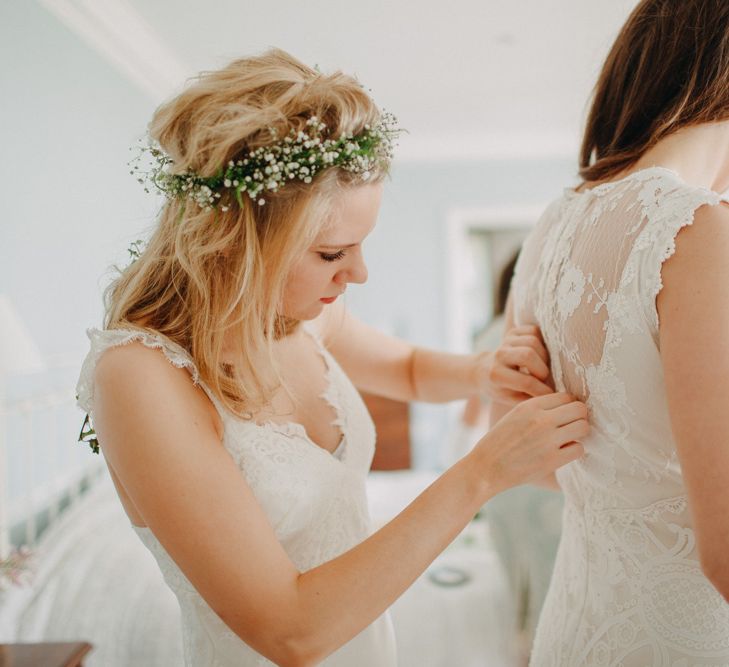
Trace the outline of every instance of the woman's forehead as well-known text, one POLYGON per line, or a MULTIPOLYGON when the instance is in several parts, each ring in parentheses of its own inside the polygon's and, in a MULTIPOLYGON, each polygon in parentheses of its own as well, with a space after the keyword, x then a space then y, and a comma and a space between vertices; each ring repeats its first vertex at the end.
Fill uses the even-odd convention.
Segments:
POLYGON ((322 227, 315 240, 317 245, 341 248, 360 244, 374 227, 377 217, 382 191, 382 184, 372 184, 353 187, 346 190, 339 195, 326 222, 322 227))

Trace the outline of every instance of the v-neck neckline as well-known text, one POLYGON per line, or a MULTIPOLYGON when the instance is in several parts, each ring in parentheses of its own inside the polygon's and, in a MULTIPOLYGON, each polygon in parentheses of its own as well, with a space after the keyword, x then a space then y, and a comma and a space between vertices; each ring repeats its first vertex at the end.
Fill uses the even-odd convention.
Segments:
POLYGON ((325 455, 339 462, 343 462, 346 451, 347 437, 344 414, 337 401, 331 396, 334 389, 334 370, 330 356, 316 332, 312 331, 310 327, 305 323, 302 328, 312 341, 315 349, 324 362, 325 370, 325 390, 318 396, 334 411, 335 417, 331 424, 339 430, 340 438, 335 448, 330 450, 317 443, 309 434, 305 426, 299 422, 293 421, 278 421, 271 419, 263 421, 249 420, 239 420, 244 423, 261 428, 268 428, 288 437, 299 437, 305 441, 311 446, 319 450, 325 455))

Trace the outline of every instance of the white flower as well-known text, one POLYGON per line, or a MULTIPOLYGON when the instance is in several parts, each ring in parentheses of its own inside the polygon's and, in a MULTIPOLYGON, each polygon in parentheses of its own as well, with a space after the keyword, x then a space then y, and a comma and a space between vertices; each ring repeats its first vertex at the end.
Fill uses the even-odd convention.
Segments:
MULTIPOLYGON (((385 165, 391 158, 394 137, 397 133, 396 120, 389 114, 385 114, 374 128, 368 125, 356 136, 350 132, 328 138, 322 135, 327 126, 314 116, 307 121, 305 130, 291 133, 281 139, 274 128, 269 128, 272 143, 247 151, 240 159, 228 161, 223 181, 216 177, 203 177, 191 171, 183 174, 174 174, 174 161, 160 148, 152 143, 146 148, 156 164, 140 181, 146 187, 149 182, 169 198, 184 197, 196 202, 207 211, 214 208, 221 199, 223 188, 237 187, 237 192, 247 191, 252 200, 257 201, 259 192, 267 190, 275 191, 288 180, 298 179, 311 184, 314 175, 330 166, 335 166, 360 175, 364 182, 372 178, 372 166, 385 165)), ((134 167, 131 174, 137 178, 140 171, 138 167, 134 167)))
POLYGON ((258 200, 258 205, 261 206, 265 205, 266 201, 262 198, 258 200))

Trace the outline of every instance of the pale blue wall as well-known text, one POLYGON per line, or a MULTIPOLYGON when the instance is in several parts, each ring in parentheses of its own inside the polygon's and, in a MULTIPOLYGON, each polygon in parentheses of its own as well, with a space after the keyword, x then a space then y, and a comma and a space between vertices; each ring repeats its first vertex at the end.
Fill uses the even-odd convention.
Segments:
MULTIPOLYGON (((51 369, 47 372, 0 380, 0 400, 16 401, 19 397, 61 388, 71 395, 86 346, 85 328, 101 320, 100 290, 108 265, 123 260, 128 242, 146 222, 153 205, 126 172, 130 146, 143 130, 154 105, 34 0, 4 0, 0 4, 0 191, 2 195, 2 217, 0 221, 0 292, 9 297, 51 369)), ((8 504, 31 491, 45 489, 61 469, 69 473, 89 463, 91 453, 75 442, 83 416, 70 399, 56 410, 40 407, 34 417, 31 442, 26 420, 13 406, 0 424, 6 438, 8 461, 8 504), (33 478, 23 464, 28 447, 36 450, 33 478)))
POLYGON ((3 219, 0 225, 0 292, 9 295, 45 356, 77 357, 85 346, 83 328, 99 320, 101 309, 98 291, 109 263, 123 260, 127 242, 144 224, 151 209, 149 200, 126 171, 130 145, 142 134, 154 105, 35 1, 7 0, 0 4, 0 62, 2 101, 0 180, 3 197, 3 219))

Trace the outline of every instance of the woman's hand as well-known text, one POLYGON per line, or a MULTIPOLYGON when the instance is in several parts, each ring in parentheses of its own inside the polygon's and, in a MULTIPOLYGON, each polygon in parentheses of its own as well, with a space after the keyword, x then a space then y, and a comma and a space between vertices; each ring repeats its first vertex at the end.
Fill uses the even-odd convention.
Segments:
POLYGON ((511 487, 539 480, 563 465, 581 457, 585 450, 579 441, 589 434, 587 406, 565 393, 553 393, 523 401, 506 414, 477 444, 469 455, 475 457, 476 464, 485 472, 491 495, 511 487))
POLYGON ((508 330, 500 347, 492 352, 485 352, 478 355, 476 372, 477 382, 480 392, 489 396, 495 401, 509 405, 513 405, 531 397, 542 396, 555 392, 551 382, 548 353, 543 343, 538 327, 529 325, 514 327, 508 330))

